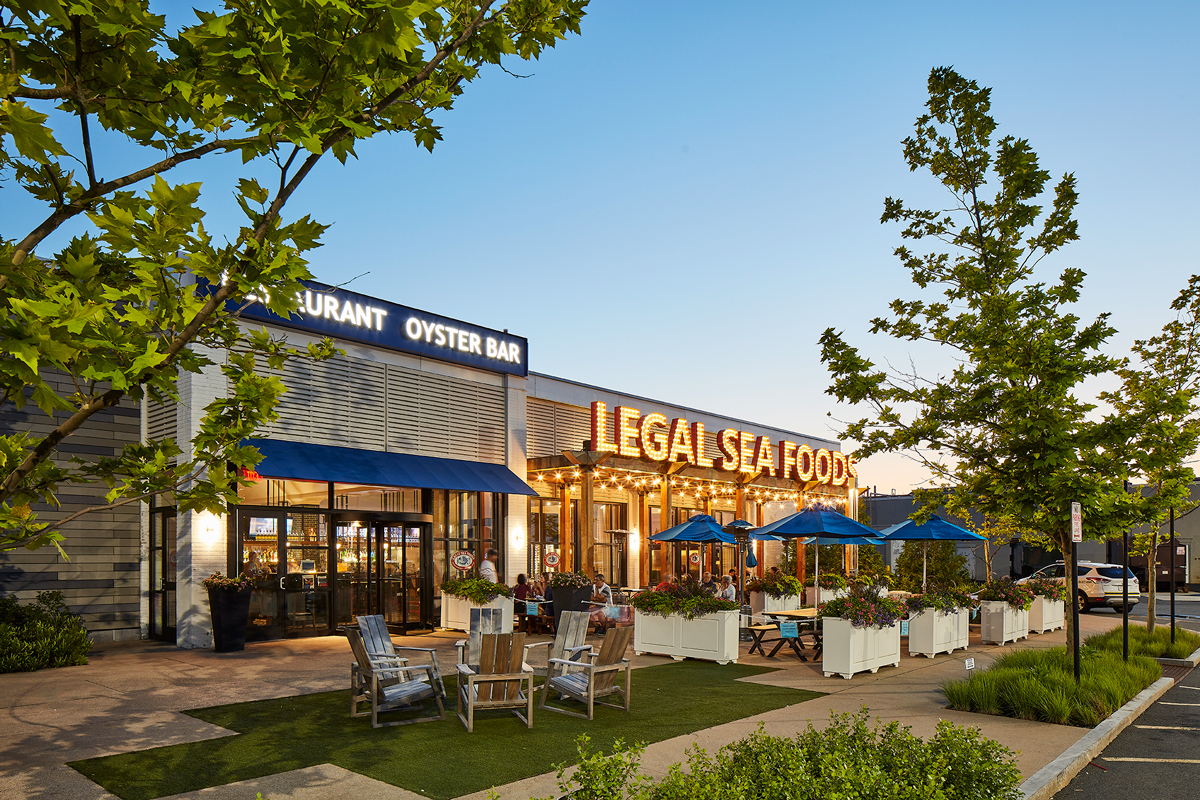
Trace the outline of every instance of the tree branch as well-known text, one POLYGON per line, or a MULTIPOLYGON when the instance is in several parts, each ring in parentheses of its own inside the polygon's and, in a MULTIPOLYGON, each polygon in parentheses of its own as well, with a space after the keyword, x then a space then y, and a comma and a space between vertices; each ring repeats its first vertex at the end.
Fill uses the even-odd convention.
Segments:
POLYGON ((95 187, 96 181, 88 119, 87 103, 82 84, 81 75, 83 59, 81 28, 79 16, 72 16, 72 24, 74 37, 75 57, 74 86, 76 90, 76 98, 79 104, 82 141, 86 162, 86 168, 89 180, 89 187, 95 187))

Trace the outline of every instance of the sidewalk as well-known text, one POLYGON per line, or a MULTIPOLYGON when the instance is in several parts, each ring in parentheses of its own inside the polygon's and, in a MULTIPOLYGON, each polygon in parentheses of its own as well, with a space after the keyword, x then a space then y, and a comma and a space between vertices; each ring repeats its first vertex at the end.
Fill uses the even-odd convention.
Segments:
MULTIPOLYGON (((88 666, 0 676, 0 800, 96 800, 113 797, 66 765, 68 761, 232 734, 178 712, 186 709, 347 688, 351 655, 343 637, 326 637, 253 644, 243 653, 221 655, 144 642, 98 646, 88 666)), ((969 652, 928 659, 903 656, 901 666, 848 679, 823 677, 818 665, 803 664, 786 650, 774 659, 743 656, 740 662, 774 667, 779 670, 746 680, 830 693, 825 697, 651 745, 643 761, 648 773, 661 774, 694 743, 712 751, 753 731, 761 720, 769 734, 791 735, 811 721, 820 728, 831 712, 857 711, 864 706, 885 721, 898 720, 922 737, 932 734, 940 718, 980 727, 985 735, 1021 752, 1017 764, 1026 777, 1041 768, 1081 737, 1085 729, 948 711, 937 688, 944 680, 965 675, 963 658, 971 656, 981 668, 1009 648, 1061 646, 1065 637, 1057 631, 1004 647, 980 646, 976 634, 969 652)), ((332 767, 318 767, 247 782, 188 794, 205 800, 252 799, 258 790, 275 800, 333 797, 348 791, 373 798, 416 798, 411 793, 332 767)), ((555 775, 546 773, 499 788, 503 800, 555 795, 555 775)), ((407 638, 404 644, 436 647, 443 670, 455 663, 453 644, 462 634, 443 632, 407 638)), ((1080 619, 1084 637, 1116 626, 1121 618, 1113 615, 1085 615, 1080 619)), ((637 667, 669 662, 665 657, 644 656, 634 659, 637 667)))

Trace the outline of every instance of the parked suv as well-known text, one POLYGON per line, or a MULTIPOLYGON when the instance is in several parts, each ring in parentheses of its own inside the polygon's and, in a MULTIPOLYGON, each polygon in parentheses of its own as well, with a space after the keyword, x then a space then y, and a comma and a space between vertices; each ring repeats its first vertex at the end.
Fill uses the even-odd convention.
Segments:
MULTIPOLYGON (((1082 561, 1077 564, 1079 579, 1079 594, 1077 601, 1081 612, 1089 611, 1092 607, 1105 606, 1110 607, 1123 612, 1124 600, 1122 575, 1123 569, 1121 565, 1082 561)), ((1066 568, 1064 562, 1060 561, 1039 570, 1029 577, 1016 581, 1022 583, 1037 578, 1054 580, 1066 584, 1066 568)), ((1129 571, 1129 603, 1130 609, 1139 602, 1140 596, 1139 582, 1133 573, 1129 571)))

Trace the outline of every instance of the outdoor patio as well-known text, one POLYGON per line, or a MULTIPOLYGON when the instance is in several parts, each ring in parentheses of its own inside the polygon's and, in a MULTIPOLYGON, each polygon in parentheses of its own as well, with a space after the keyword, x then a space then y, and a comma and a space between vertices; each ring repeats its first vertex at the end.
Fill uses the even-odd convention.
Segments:
MULTIPOLYGON (((179 712, 185 710, 338 691, 336 699, 312 698, 328 713, 331 734, 349 723, 346 695, 351 654, 344 638, 328 637, 254 644, 241 653, 219 655, 207 650, 186 651, 145 642, 98 647, 88 666, 0 677, 0 693, 6 717, 0 736, 0 798, 109 798, 113 796, 66 764, 84 759, 236 735, 230 730, 179 712)), ((811 721, 819 727, 831 712, 855 711, 865 706, 883 720, 899 720, 923 737, 931 734, 940 718, 977 726, 988 736, 1019 752, 1018 766, 1027 777, 1083 736, 1084 729, 948 711, 938 688, 944 680, 964 674, 964 657, 974 657, 981 668, 1007 649, 1062 645, 1062 631, 1003 646, 979 646, 976 628, 970 651, 933 659, 904 657, 900 666, 847 679, 823 677, 818 665, 802 663, 785 648, 776 658, 743 655, 735 668, 693 661, 673 666, 670 659, 647 655, 634 658, 635 667, 661 666, 633 681, 633 707, 652 705, 654 691, 680 681, 651 680, 651 674, 671 670, 694 677, 686 688, 689 694, 705 690, 701 674, 716 676, 759 666, 773 670, 740 677, 740 683, 826 693, 811 700, 812 695, 778 696, 744 704, 749 713, 703 710, 703 702, 679 712, 692 731, 650 744, 644 762, 649 773, 661 773, 694 743, 712 750, 750 733, 761 721, 769 734, 790 735, 811 721)), ((612 710, 590 722, 537 712, 532 732, 510 718, 488 717, 470 739, 454 717, 431 725, 373 730, 361 719, 368 740, 393 741, 439 725, 446 736, 444 770, 473 757, 461 747, 495 738, 498 728, 509 743, 504 758, 519 764, 521 735, 588 733, 604 748, 626 721, 631 739, 656 737, 641 732, 641 723, 612 710)), ((177 796, 204 798, 252 798, 257 790, 273 799, 322 797, 353 791, 380 798, 417 796, 404 790, 332 764, 309 764, 281 771, 266 769, 247 780, 177 796)), ((553 795, 555 778, 548 768, 498 788, 502 799, 553 795)), ((462 634, 443 632, 408 639, 407 644, 437 647, 443 669, 454 663, 453 644, 462 634)), ((1119 625, 1119 615, 1093 614, 1081 617, 1083 636, 1119 625)))

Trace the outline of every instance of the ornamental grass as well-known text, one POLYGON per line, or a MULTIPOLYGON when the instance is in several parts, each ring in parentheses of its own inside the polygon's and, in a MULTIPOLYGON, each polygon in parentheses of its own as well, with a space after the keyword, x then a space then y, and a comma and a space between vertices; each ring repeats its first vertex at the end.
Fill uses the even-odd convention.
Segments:
POLYGON ((1064 648, 1014 651, 1001 656, 990 668, 974 672, 969 678, 945 682, 941 689, 951 709, 1082 727, 1094 727, 1163 675, 1160 664, 1145 656, 1132 656, 1127 664, 1123 662, 1120 654, 1088 647, 1082 653, 1080 685, 1075 685, 1072 655, 1064 648))
MULTIPOLYGON (((1172 644, 1170 626, 1158 626, 1151 633, 1142 625, 1130 625, 1129 630, 1130 655, 1146 656, 1152 658, 1169 658, 1184 659, 1200 648, 1200 634, 1176 626, 1176 641, 1172 644)), ((1086 641, 1086 646, 1118 654, 1123 653, 1123 643, 1122 628, 1118 627, 1105 633, 1091 636, 1086 641)))

